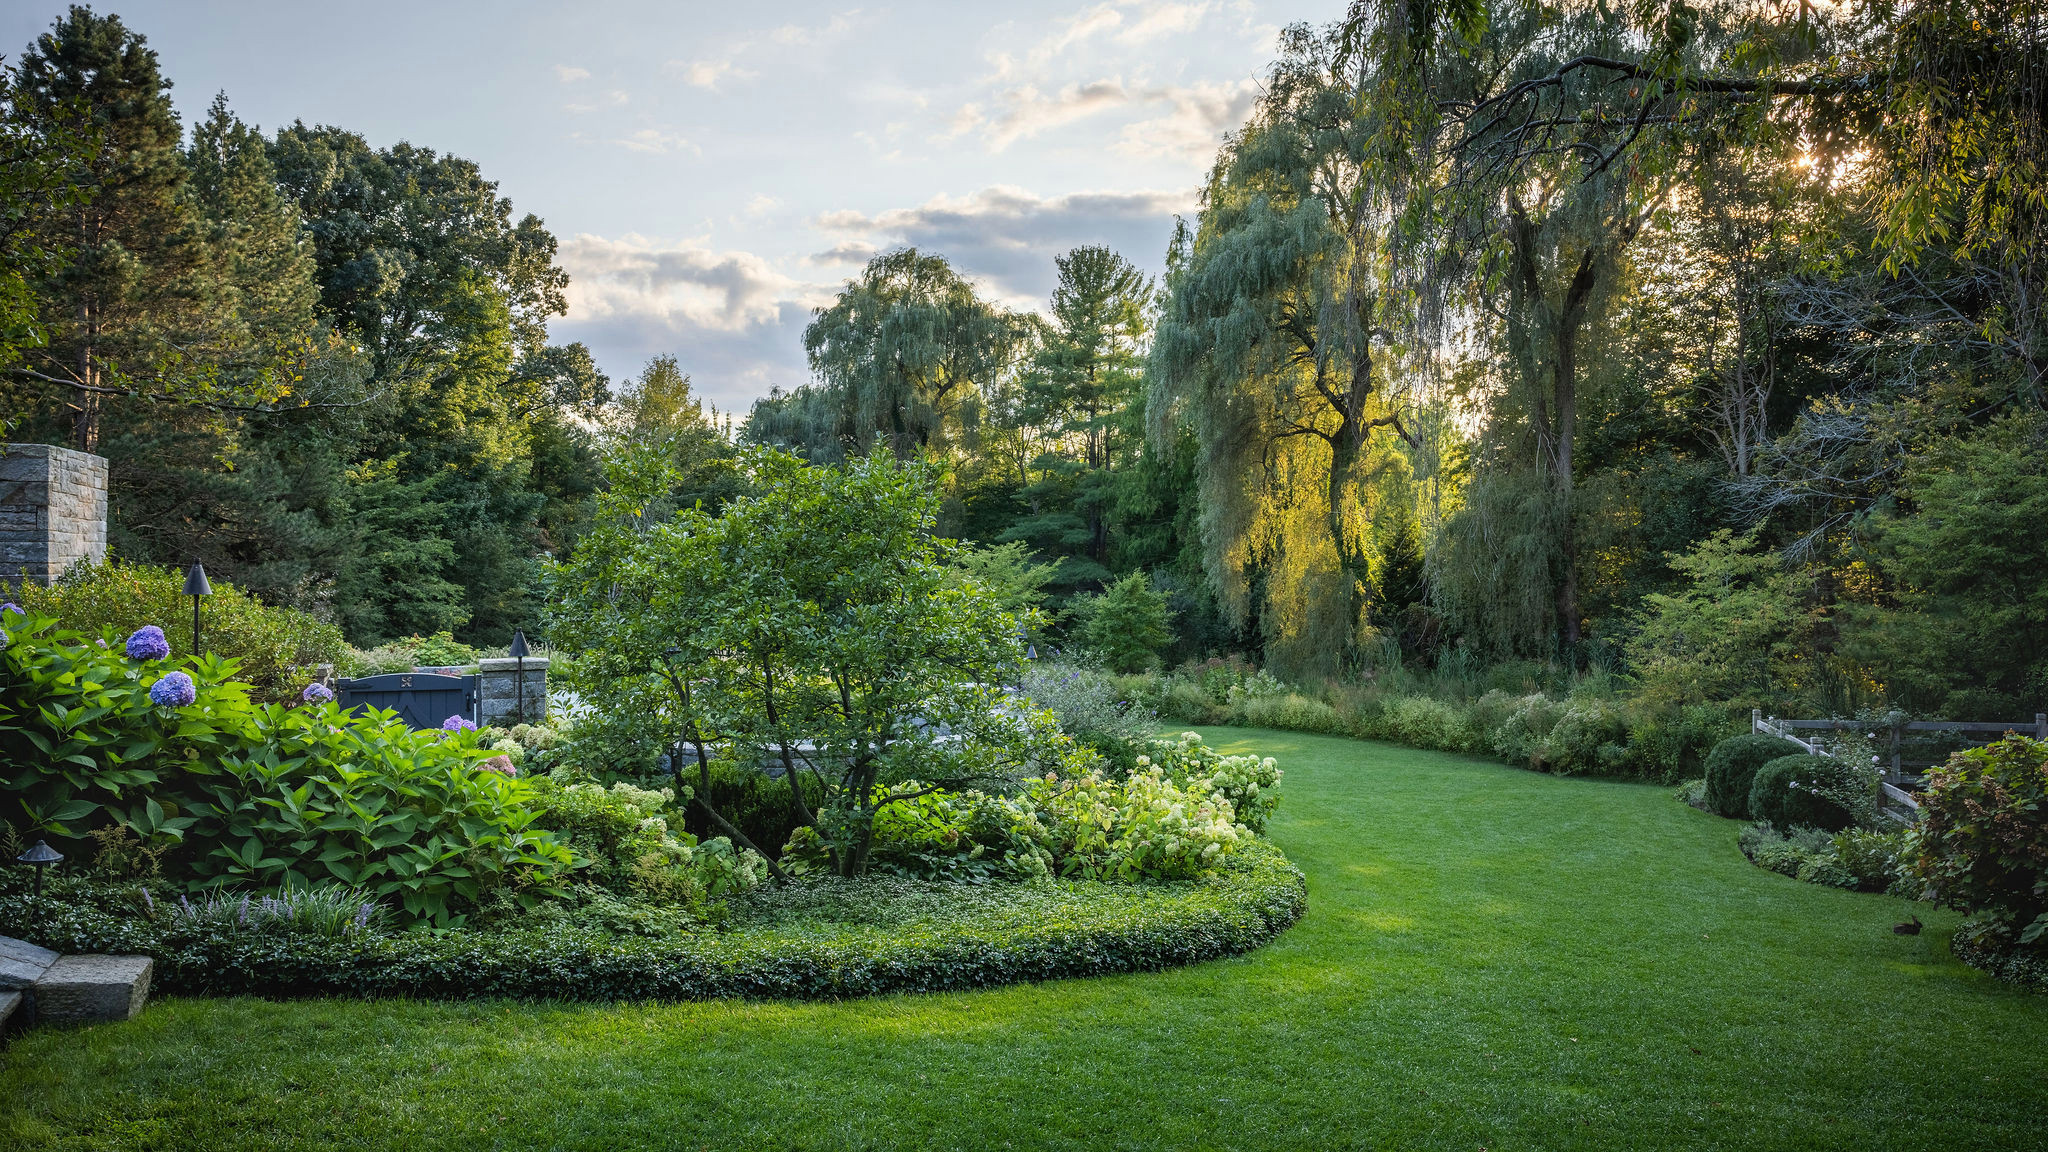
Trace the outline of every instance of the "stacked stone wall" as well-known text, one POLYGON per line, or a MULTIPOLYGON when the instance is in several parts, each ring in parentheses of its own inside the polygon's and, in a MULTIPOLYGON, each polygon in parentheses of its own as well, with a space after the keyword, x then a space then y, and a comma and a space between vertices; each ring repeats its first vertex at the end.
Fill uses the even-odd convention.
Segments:
POLYGON ((0 444, 0 583, 16 588, 25 580, 48 586, 79 561, 101 562, 105 557, 108 502, 107 463, 104 457, 44 444, 0 444))
POLYGON ((507 726, 523 721, 538 722, 547 717, 547 657, 529 657, 524 660, 523 701, 521 695, 520 662, 512 658, 487 658, 479 662, 479 724, 507 726))

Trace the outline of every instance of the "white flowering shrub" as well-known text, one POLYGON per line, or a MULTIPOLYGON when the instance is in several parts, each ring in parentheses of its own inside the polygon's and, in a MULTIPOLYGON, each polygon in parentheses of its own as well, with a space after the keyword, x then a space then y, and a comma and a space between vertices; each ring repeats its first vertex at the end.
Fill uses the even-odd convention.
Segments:
POLYGON ((1250 755, 1225 756, 1205 745, 1199 733, 1185 731, 1174 741, 1154 741, 1150 755, 1140 758, 1140 769, 1156 763, 1169 777, 1191 792, 1213 793, 1230 803, 1238 821, 1254 832, 1263 832, 1269 817, 1279 804, 1279 783, 1284 774, 1273 758, 1250 755))

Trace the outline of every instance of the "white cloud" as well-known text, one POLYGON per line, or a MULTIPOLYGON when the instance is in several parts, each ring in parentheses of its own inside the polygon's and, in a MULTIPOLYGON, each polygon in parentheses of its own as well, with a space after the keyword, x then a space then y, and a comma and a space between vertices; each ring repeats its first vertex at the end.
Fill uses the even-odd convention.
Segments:
POLYGON ((848 240, 837 244, 824 251, 814 253, 806 257, 806 263, 823 266, 864 265, 880 251, 874 244, 857 240, 848 240))
POLYGON ((556 339, 581 340, 604 351, 606 371, 615 376, 629 375, 653 355, 672 353, 695 380, 700 394, 726 410, 744 413, 751 400, 776 384, 791 386, 808 379, 800 336, 814 306, 829 299, 832 289, 787 277, 754 252, 716 249, 696 241, 660 241, 633 234, 614 238, 578 233, 562 245, 560 261, 571 277, 567 315, 557 325, 556 339))
POLYGON ((1240 127, 1248 117, 1260 91, 1257 81, 1247 78, 1233 83, 1207 84, 1153 90, 1148 96, 1172 106, 1166 114, 1124 126, 1117 145, 1119 151, 1133 155, 1181 155, 1205 161, 1214 155, 1224 135, 1240 127))
POLYGON ((568 295, 571 317, 584 321, 625 314, 683 319, 699 327, 737 330, 773 317, 783 302, 810 302, 819 290, 779 273, 764 259, 747 251, 721 251, 690 241, 666 243, 631 234, 615 239, 579 233, 562 247, 561 263, 572 279, 568 295))
POLYGON ((636 152, 651 154, 664 154, 680 151, 687 151, 700 156, 702 150, 686 138, 668 129, 650 127, 637 130, 625 137, 615 138, 611 142, 636 152))
POLYGON ((690 85, 715 92, 725 80, 744 80, 757 76, 758 72, 742 66, 742 58, 755 53, 767 45, 788 48, 812 47, 840 39, 852 29, 857 10, 834 17, 822 25, 812 26, 789 24, 730 42, 721 54, 689 61, 673 60, 663 64, 663 71, 679 76, 690 85))
POLYGON ((622 90, 614 89, 604 93, 596 100, 571 103, 564 106, 566 110, 576 113, 588 113, 611 107, 623 106, 630 102, 630 95, 622 90))
POLYGON ((1114 39, 1120 44, 1133 45, 1163 37, 1191 32, 1202 23, 1213 7, 1208 3, 1170 3, 1140 4, 1138 18, 1116 33, 1114 39))
POLYGON ((768 34, 769 40, 785 46, 814 45, 843 38, 854 26, 854 17, 860 14, 859 8, 837 15, 821 25, 807 26, 792 23, 777 27, 768 34))
POLYGON ((727 78, 743 79, 753 77, 756 73, 739 67, 734 56, 724 58, 694 61, 684 65, 678 65, 675 70, 680 71, 687 84, 715 91, 721 81, 727 78))
POLYGON ((813 263, 853 263, 856 253, 902 244, 945 255, 961 271, 984 280, 1011 306, 1041 306, 1051 290, 1055 272, 1052 257, 1081 244, 1105 244, 1143 266, 1154 266, 1168 239, 1174 214, 1190 214, 1196 206, 1193 192, 1083 192, 1047 198, 1010 186, 992 186, 962 197, 939 196, 919 206, 870 214, 847 209, 823 214, 814 221, 821 230, 845 237, 837 247, 810 257, 813 263))
POLYGON ((998 153, 1019 139, 1029 137, 1129 104, 1134 97, 1119 78, 1109 78, 1081 84, 1071 84, 1048 96, 1029 84, 998 94, 1005 110, 993 118, 986 118, 977 105, 965 105, 954 121, 957 132, 986 124, 985 133, 989 150, 998 153))
POLYGON ((552 67, 559 81, 566 84, 589 79, 592 74, 586 69, 579 67, 557 64, 552 67))
POLYGON ((965 102, 954 113, 946 131, 934 138, 943 143, 978 131, 990 152, 1001 152, 1017 142, 1097 116, 1163 106, 1164 112, 1123 126, 1117 150, 1134 155, 1186 155, 1206 160, 1226 133, 1242 124, 1256 99, 1259 85, 1250 78, 1230 83, 1133 87, 1116 76, 1083 83, 1070 84, 1050 94, 1028 84, 997 92, 993 109, 980 102, 965 102))

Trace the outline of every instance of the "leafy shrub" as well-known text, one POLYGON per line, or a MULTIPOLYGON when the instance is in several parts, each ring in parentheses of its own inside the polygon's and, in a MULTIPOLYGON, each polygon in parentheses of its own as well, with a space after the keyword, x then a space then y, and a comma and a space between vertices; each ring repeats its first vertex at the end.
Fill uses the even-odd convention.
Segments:
POLYGON ((1675 794, 1681 802, 1704 811, 1709 811, 1706 800, 1706 782, 1704 777, 1687 781, 1679 787, 1675 794))
POLYGON ((1289 692, 1277 695, 1242 695, 1230 709, 1231 721, 1248 726, 1341 735, 1348 728, 1336 710, 1326 702, 1289 692))
POLYGON ((1116 774, 1129 773, 1152 740, 1153 716, 1120 692, 1108 676, 1079 666, 1044 663, 1030 666, 1023 676, 1022 695, 1057 718, 1060 729, 1075 740, 1100 752, 1116 774))
POLYGON ((1256 833, 1261 833, 1280 800, 1279 784, 1284 774, 1273 758, 1250 755, 1226 756, 1205 745, 1199 733, 1184 732, 1174 741, 1153 741, 1143 767, 1156 763, 1170 780, 1191 792, 1216 794, 1229 801, 1238 822, 1256 833))
MULTIPOLYGON (((237 661, 241 677, 251 685, 251 696, 260 701, 296 700, 316 664, 346 664, 350 650, 337 627, 299 610, 269 606, 227 583, 216 583, 203 604, 201 642, 210 654, 237 661)), ((147 625, 160 625, 169 647, 170 667, 190 656, 192 599, 183 594, 184 574, 178 569, 109 561, 102 564, 76 564, 49 589, 27 582, 13 596, 29 612, 53 617, 63 629, 94 637, 108 633, 125 636, 147 625)))
MULTIPOLYGON (((1041 879, 1051 874, 1053 861, 1046 843, 1046 832, 1032 804, 1021 798, 996 797, 972 790, 956 793, 937 791, 885 804, 876 811, 873 844, 875 864, 884 872, 933 880, 980 883, 999 878, 1016 880, 1041 879)), ((897 785, 899 791, 913 786, 914 782, 897 785)))
POLYGON ((1833 841, 1826 833, 1812 827, 1795 827, 1783 832, 1761 822, 1745 826, 1738 835, 1738 847, 1758 866, 1791 877, 1798 877, 1802 868, 1815 859, 1824 858, 1833 860, 1833 841))
POLYGON ((405 643, 413 649, 416 665, 426 667, 459 667, 475 664, 479 656, 479 650, 455 640, 451 632, 443 631, 424 638, 416 636, 410 638, 405 643))
POLYGON ((1546 766, 1549 734, 1567 709, 1540 692, 1521 697, 1504 720, 1490 732, 1489 742, 1496 754, 1511 764, 1541 770, 1546 766))
POLYGON ((1080 635, 1111 669, 1120 672, 1135 672, 1159 665, 1159 653, 1172 639, 1171 625, 1172 612, 1165 597, 1145 572, 1134 571, 1112 583, 1104 593, 1079 601, 1073 609, 1081 619, 1080 635))
POLYGON ((1044 825, 1050 852, 1063 874, 1093 879, 1182 879, 1208 872, 1254 836, 1237 822, 1230 801, 1217 794, 1192 792, 1169 780, 1158 766, 1136 770, 1125 782, 1112 781, 1093 773, 1070 779, 1050 777, 1027 781, 1027 796, 1044 825))
POLYGON ((1744 734, 1727 738, 1716 745, 1706 759, 1707 800, 1710 810, 1729 818, 1741 819, 1755 816, 1750 807, 1750 796, 1757 771, 1767 762, 1778 758, 1803 753, 1799 746, 1783 738, 1761 734, 1744 734))
MULTIPOLYGON (((758 768, 736 764, 728 760, 712 760, 710 767, 711 786, 705 794, 716 810, 766 853, 779 853, 801 826, 801 820, 791 811, 789 778, 772 777, 758 768)), ((720 833, 697 804, 691 804, 686 810, 685 826, 701 838, 715 838, 720 833)), ((814 777, 800 772, 796 778, 807 808, 815 812, 823 802, 823 790, 814 777)), ((693 794, 703 789, 694 765, 686 765, 684 777, 693 794)))
POLYGON ((1920 821, 1911 831, 1905 852, 1906 867, 1941 902, 1971 915, 1965 933, 1984 949, 2029 951, 2037 957, 2048 955, 2048 744, 2012 735, 1982 748, 1962 752, 1928 774, 1920 821))
POLYGON ((1903 878, 1902 856, 1906 843, 1907 835, 1904 829, 1890 831, 1850 829, 1835 835, 1833 842, 1834 853, 1841 865, 1855 880, 1855 887, 1864 891, 1886 891, 1903 878))
POLYGON ((1447 751, 1472 751, 1479 747, 1479 738, 1463 713, 1452 704, 1426 696, 1398 695, 1385 700, 1376 737, 1412 746, 1447 751))
POLYGON ((1810 827, 1833 833, 1874 818, 1874 778, 1868 770, 1850 760, 1802 753, 1775 758, 1756 769, 1748 805, 1751 815, 1782 830, 1797 827, 1810 827))
POLYGON ((408 916, 454 924, 491 889, 508 886, 530 901, 544 894, 569 862, 569 851, 535 828, 527 785, 475 766, 488 755, 472 733, 413 732, 391 712, 351 717, 331 703, 297 708, 251 704, 246 686, 231 679, 235 663, 209 656, 178 672, 56 627, 49 616, 7 614, 0 673, 0 818, 55 838, 74 839, 116 824, 147 845, 164 846, 165 861, 190 888, 304 888, 337 881, 398 902, 408 916), (189 702, 174 707, 152 699, 158 688, 182 675, 189 702))
POLYGON ((1178 681, 1166 681, 1161 694, 1154 698, 1153 707, 1159 718, 1185 723, 1204 724, 1221 723, 1226 716, 1223 706, 1214 701, 1199 685, 1178 681))
POLYGON ((621 782, 606 786, 564 777, 534 778, 536 823, 552 832, 574 852, 577 875, 586 884, 645 903, 699 906, 705 900, 759 882, 766 865, 742 852, 743 868, 729 868, 725 858, 732 855, 729 840, 700 843, 693 834, 671 832, 668 813, 676 795, 672 789, 648 790, 621 782))
POLYGON ((1609 703, 1598 698, 1572 699, 1542 742, 1540 761, 1543 769, 1560 774, 1591 772, 1617 765, 1627 733, 1620 711, 1609 703))
MULTIPOLYGON (((1706 759, 1727 734, 1732 723, 1726 709, 1715 705, 1689 705, 1672 711, 1636 704, 1631 707, 1625 749, 1625 773, 1665 784, 1698 776, 1704 782, 1706 759)), ((1701 806, 1710 811, 1716 811, 1705 803, 1703 790, 1701 806)))
POLYGON ((169 994, 442 998, 508 997, 605 1001, 689 1000, 720 997, 824 999, 895 992, 932 991, 1165 968, 1249 951, 1296 921, 1307 902, 1304 879, 1273 846, 1256 840, 1201 880, 1142 886, 1073 882, 972 888, 881 878, 850 882, 821 877, 790 888, 761 887, 734 902, 764 907, 726 932, 626 937, 541 914, 538 928, 385 934, 341 941, 298 932, 277 939, 219 926, 185 927, 154 922, 136 913, 127 889, 90 888, 60 879, 49 898, 33 903, 19 869, 0 873, 0 932, 68 952, 146 953, 155 958, 154 985, 169 994), (911 915, 891 914, 890 905, 912 904, 911 915))

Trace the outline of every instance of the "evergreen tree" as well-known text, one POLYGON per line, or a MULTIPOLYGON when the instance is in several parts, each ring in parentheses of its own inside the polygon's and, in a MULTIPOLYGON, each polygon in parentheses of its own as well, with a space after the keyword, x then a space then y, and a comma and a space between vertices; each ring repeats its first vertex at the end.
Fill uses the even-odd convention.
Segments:
POLYGON ((84 192, 76 209, 46 218, 46 245, 68 249, 68 263, 38 284, 47 344, 30 355, 29 366, 44 380, 68 392, 47 415, 67 422, 74 448, 97 451, 109 397, 142 390, 161 395, 209 392, 210 375, 202 351, 222 334, 211 330, 220 302, 212 284, 203 223, 187 188, 187 172, 180 149, 182 131, 155 53, 118 18, 75 5, 21 55, 13 110, 29 130, 47 136, 76 130, 82 116, 94 144, 67 176, 84 192))

